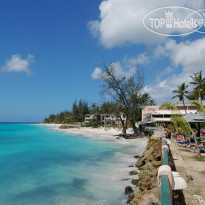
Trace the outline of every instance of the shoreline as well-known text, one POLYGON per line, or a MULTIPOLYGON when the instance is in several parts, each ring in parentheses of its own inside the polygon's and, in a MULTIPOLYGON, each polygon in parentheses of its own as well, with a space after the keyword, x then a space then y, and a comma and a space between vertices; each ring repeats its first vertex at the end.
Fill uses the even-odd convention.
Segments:
MULTIPOLYGON (((101 128, 83 127, 70 128, 64 129, 60 129, 60 125, 61 126, 66 124, 46 124, 40 123, 42 124, 34 124, 37 125, 42 126, 46 126, 56 130, 65 132, 70 133, 75 133, 84 134, 103 135, 117 137, 121 137, 120 135, 122 134, 122 130, 121 130, 117 128, 101 128)), ((131 131, 127 131, 127 135, 132 134, 134 133, 131 131)), ((147 137, 140 137, 138 138, 134 138, 137 139, 142 139, 147 137)))
MULTIPOLYGON (((66 187, 71 187, 76 185, 75 178, 79 179, 79 188, 84 186, 82 194, 80 188, 78 193, 79 198, 72 197, 69 194, 65 196, 69 204, 92 204, 99 203, 100 200, 106 200, 108 204, 122 204, 126 202, 127 198, 124 194, 125 187, 131 184, 132 178, 138 176, 130 176, 129 172, 138 168, 134 167, 129 167, 129 165, 133 165, 137 162, 133 156, 137 153, 141 156, 147 144, 146 139, 142 140, 127 140, 123 138, 117 139, 112 135, 107 136, 93 135, 88 134, 84 136, 80 134, 76 134, 64 133, 65 130, 58 130, 59 125, 53 125, 45 127, 43 126, 30 125, 26 126, 18 126, 20 130, 19 135, 20 137, 24 133, 26 145, 25 150, 30 149, 27 145, 31 145, 31 152, 25 152, 25 160, 35 164, 37 168, 42 169, 39 173, 43 180, 41 184, 44 184, 44 179, 50 178, 53 180, 51 184, 46 180, 44 185, 49 186, 62 181, 63 185, 62 187, 60 183, 59 187, 69 191, 66 187), (38 147, 34 146, 29 142, 33 139, 38 147), (88 198, 90 194, 94 195, 92 199, 88 198), (85 180, 85 184, 81 184, 81 180, 85 180), (30 156, 34 158, 35 160, 30 161, 30 156), (42 151, 42 147, 48 147, 49 149, 43 149, 42 151), (31 140, 27 137, 31 134, 31 140), (59 177, 55 178, 56 172, 59 177), (68 182, 65 188, 64 183, 68 182), (53 131, 52 127, 56 128, 53 131)), ((37 188, 40 187, 37 183, 39 179, 37 176, 32 182, 37 188)), ((58 196, 61 197, 61 190, 59 190, 58 196)), ((24 192, 24 186, 21 191, 24 192)), ((11 129, 12 134, 13 129, 11 129)))
MULTIPOLYGON (((107 130, 103 128, 90 128, 86 127, 80 128, 76 128, 60 129, 59 127, 63 125, 64 124, 39 124, 40 126, 44 126, 52 129, 57 131, 58 132, 62 132, 67 134, 82 135, 91 137, 91 140, 110 141, 115 144, 124 144, 129 146, 129 144, 136 145, 134 149, 132 147, 132 150, 129 156, 130 157, 126 159, 130 161, 124 164, 124 169, 122 178, 118 180, 126 182, 125 183, 122 192, 126 192, 126 187, 131 187, 134 191, 138 187, 132 182, 134 181, 138 181, 140 176, 140 167, 136 166, 136 165, 141 159, 144 155, 147 149, 149 141, 150 141, 148 137, 142 137, 131 139, 126 139, 119 135, 122 133, 119 129, 109 129, 107 130), (139 141, 144 141, 145 145, 144 144, 144 149, 139 152, 138 148, 137 150, 137 145, 139 141), (133 172, 136 172, 133 174, 129 174, 133 172)), ((126 196, 127 194, 127 202, 130 202, 130 195, 125 193, 126 196)))

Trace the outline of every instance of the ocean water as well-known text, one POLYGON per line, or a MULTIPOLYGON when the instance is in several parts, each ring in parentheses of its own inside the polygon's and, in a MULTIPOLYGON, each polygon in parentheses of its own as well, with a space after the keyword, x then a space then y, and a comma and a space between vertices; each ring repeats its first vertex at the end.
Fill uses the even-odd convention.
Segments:
POLYGON ((27 124, 0 123, 0 205, 94 205, 114 205, 125 204, 127 197, 124 193, 124 187, 131 184, 131 179, 138 176, 129 176, 129 171, 136 169, 128 167, 136 162, 136 159, 132 157, 137 154, 142 154, 146 145, 146 140, 135 140, 115 139, 115 137, 103 136, 84 135, 77 133, 58 131, 49 127, 27 124))

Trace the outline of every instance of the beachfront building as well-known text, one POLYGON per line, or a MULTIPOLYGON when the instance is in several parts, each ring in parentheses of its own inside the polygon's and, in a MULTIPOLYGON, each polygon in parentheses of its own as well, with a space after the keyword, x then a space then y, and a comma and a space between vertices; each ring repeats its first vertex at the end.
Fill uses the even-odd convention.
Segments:
POLYGON ((124 117, 122 113, 122 115, 117 115, 117 116, 113 114, 101 114, 100 116, 102 126, 103 125, 117 125, 121 124, 121 122, 120 118, 124 121, 126 121, 126 117, 124 117))
MULTIPOLYGON (((192 113, 196 113, 198 111, 196 107, 190 102, 192 101, 186 101, 185 103, 185 109, 184 108, 184 106, 182 102, 183 101, 179 101, 175 103, 176 106, 184 116, 186 114, 185 111, 186 108, 186 110, 187 114, 192 113)), ((203 106, 205 106, 205 100, 202 101, 203 106)))
POLYGON ((101 123, 104 124, 112 124, 113 120, 115 123, 116 119, 116 116, 114 115, 106 114, 102 114, 100 115, 101 123))
MULTIPOLYGON (((100 121, 102 125, 119 125, 121 123, 120 116, 120 115, 117 116, 113 114, 100 114, 100 121)), ((96 119, 96 116, 95 115, 87 114, 85 116, 85 123, 87 123, 92 119, 96 119)), ((122 115, 121 114, 121 119, 125 121, 126 121, 126 118, 122 115)))
MULTIPOLYGON (((160 109, 160 107, 158 106, 144 106, 142 110, 142 122, 145 123, 150 123, 154 122, 159 123, 164 123, 168 124, 171 120, 171 116, 178 113, 176 112, 178 111, 174 111, 166 109, 160 109)), ((187 114, 193 113, 197 113, 197 108, 193 105, 192 105, 191 101, 186 101, 185 104, 185 108, 181 101, 175 103, 176 106, 184 116, 186 113, 187 111, 187 114), (186 112, 185 111, 186 108, 186 112)), ((203 105, 205 106, 205 101, 203 101, 203 105)))
POLYGON ((88 122, 92 119, 96 119, 96 116, 91 114, 86 114, 85 117, 85 123, 90 123, 88 122))

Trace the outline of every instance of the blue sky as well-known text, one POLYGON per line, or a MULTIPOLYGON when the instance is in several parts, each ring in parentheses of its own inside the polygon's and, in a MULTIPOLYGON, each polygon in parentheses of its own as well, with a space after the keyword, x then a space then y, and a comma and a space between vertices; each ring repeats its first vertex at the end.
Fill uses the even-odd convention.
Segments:
POLYGON ((154 0, 149 5, 141 0, 109 0, 105 1, 93 0, 86 1, 78 0, 43 0, 23 0, 15 1, 1 1, 0 14, 0 71, 0 89, 1 93, 0 108, 0 121, 41 121, 51 113, 57 113, 66 109, 71 109, 72 103, 75 99, 85 99, 90 103, 94 102, 101 103, 104 99, 99 95, 100 83, 96 80, 97 64, 104 62, 114 62, 120 74, 133 75, 136 71, 135 59, 137 59, 140 66, 144 68, 145 76, 145 90, 160 104, 165 100, 169 101, 171 96, 171 90, 181 82, 189 80, 190 74, 204 68, 203 65, 204 53, 200 51, 205 47, 204 34, 195 33, 184 37, 163 37, 146 30, 142 24, 143 15, 150 10, 163 6, 173 5, 184 6, 195 9, 204 9, 204 1, 200 0, 194 3, 187 1, 159 1, 154 0), (193 49, 196 56, 193 60, 193 49), (187 54, 184 50, 191 50, 187 54))

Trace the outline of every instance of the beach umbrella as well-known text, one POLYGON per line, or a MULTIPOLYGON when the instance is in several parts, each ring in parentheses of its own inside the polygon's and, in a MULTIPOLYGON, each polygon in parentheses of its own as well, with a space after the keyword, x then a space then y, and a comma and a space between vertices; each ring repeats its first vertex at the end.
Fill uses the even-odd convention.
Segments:
POLYGON ((204 123, 205 119, 205 115, 201 112, 197 112, 195 113, 187 113, 189 114, 185 115, 185 119, 190 123, 197 123, 198 125, 198 137, 200 137, 200 123, 204 123))

